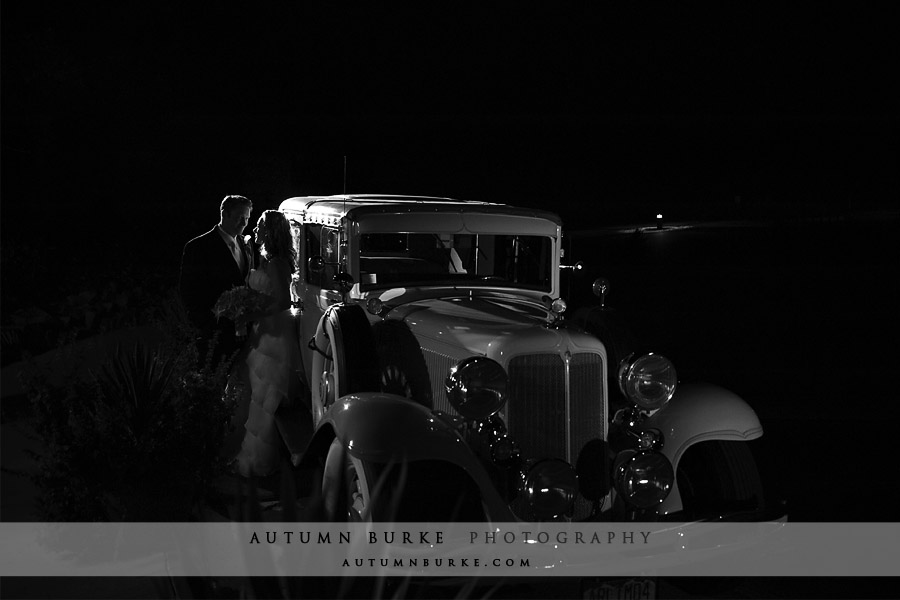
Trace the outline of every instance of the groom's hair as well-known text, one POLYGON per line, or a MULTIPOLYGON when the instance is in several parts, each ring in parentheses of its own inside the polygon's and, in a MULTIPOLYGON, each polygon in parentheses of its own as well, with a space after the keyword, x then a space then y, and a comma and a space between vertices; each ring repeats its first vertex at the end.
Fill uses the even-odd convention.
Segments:
POLYGON ((245 207, 252 210, 253 206, 252 201, 244 196, 236 195, 228 195, 221 201, 220 210, 221 214, 230 214, 235 209, 239 207, 245 207))

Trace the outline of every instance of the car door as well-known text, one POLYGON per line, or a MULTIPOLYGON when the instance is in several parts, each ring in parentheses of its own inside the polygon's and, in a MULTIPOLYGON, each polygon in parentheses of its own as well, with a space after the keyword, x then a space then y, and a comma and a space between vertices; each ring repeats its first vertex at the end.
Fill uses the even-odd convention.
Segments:
POLYGON ((341 259, 340 230, 315 223, 305 223, 299 226, 299 236, 298 269, 295 284, 295 292, 298 300, 297 307, 300 312, 300 336, 303 361, 308 373, 311 366, 313 350, 309 346, 310 339, 314 336, 320 319, 328 307, 341 301, 342 297, 335 284, 334 277, 339 271, 339 263, 341 259), (314 268, 309 259, 321 257, 325 264, 321 269, 314 268))

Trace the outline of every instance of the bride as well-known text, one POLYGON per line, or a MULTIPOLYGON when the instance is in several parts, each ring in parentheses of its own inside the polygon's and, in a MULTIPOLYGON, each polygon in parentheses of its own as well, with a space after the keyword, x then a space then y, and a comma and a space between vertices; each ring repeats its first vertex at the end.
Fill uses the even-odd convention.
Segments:
POLYGON ((266 476, 274 472, 280 464, 282 453, 290 454, 292 463, 297 464, 302 453, 304 444, 302 427, 288 426, 275 413, 280 408, 290 408, 302 400, 302 378, 300 353, 295 326, 290 311, 290 284, 296 257, 289 224, 285 216, 278 211, 268 210, 261 215, 254 230, 255 242, 261 249, 262 261, 260 268, 251 270, 248 279, 249 287, 273 297, 267 308, 255 314, 246 315, 244 319, 255 323, 248 337, 248 351, 245 364, 251 392, 243 441, 235 461, 237 472, 244 476, 266 476))

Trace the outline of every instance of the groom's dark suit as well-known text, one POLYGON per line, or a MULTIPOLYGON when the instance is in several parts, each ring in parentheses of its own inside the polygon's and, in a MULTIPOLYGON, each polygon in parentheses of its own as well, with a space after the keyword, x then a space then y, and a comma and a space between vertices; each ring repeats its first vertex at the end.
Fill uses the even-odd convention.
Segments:
POLYGON ((235 335, 234 322, 225 318, 217 319, 211 311, 221 292, 245 284, 249 270, 253 265, 253 255, 240 236, 236 238, 243 253, 245 267, 243 271, 238 267, 231 250, 216 227, 212 230, 191 240, 184 246, 179 284, 180 294, 192 324, 200 330, 201 340, 200 349, 202 363, 208 348, 208 341, 219 331, 219 339, 214 351, 214 363, 224 357, 228 357, 239 348, 240 344, 235 335))

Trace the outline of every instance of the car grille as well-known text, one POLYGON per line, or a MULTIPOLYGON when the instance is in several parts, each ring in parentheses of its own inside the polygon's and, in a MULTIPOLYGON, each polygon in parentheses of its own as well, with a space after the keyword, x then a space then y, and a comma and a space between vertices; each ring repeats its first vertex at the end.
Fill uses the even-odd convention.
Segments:
MULTIPOLYGON (((569 362, 569 384, 571 403, 566 408, 566 367, 562 357, 557 354, 529 354, 513 358, 507 368, 509 375, 509 398, 503 410, 509 432, 527 458, 561 458, 574 465, 580 451, 589 440, 605 438, 606 403, 603 397, 603 364, 599 354, 574 354, 569 362), (569 428, 569 445, 565 444, 567 424, 569 428)), ((444 381, 451 368, 459 359, 427 350, 423 352, 430 376, 435 410, 456 414, 448 401, 444 381)))
MULTIPOLYGON (((507 424, 510 435, 519 445, 524 459, 560 458, 575 466, 579 455, 589 441, 606 438, 606 402, 604 396, 602 361, 600 355, 583 353, 570 356, 568 372, 569 402, 566 402, 566 366, 563 357, 556 354, 525 355, 513 358, 508 367, 511 388, 507 412, 507 424)), ((579 494, 571 516, 576 520, 588 518, 594 509, 592 503, 579 494)), ((512 508, 521 518, 530 519, 530 510, 523 498, 519 497, 512 503, 512 508)), ((595 466, 601 470, 608 468, 604 463, 595 466)))
POLYGON ((602 363, 600 355, 584 353, 571 356, 569 368, 570 403, 566 404, 566 371, 564 358, 556 354, 525 355, 513 358, 508 367, 510 382, 509 400, 506 411, 509 433, 519 444, 524 457, 536 459, 547 458, 561 458, 574 465, 580 451, 589 440, 604 438, 606 415, 602 381, 602 363))
MULTIPOLYGON (((508 365, 509 385, 508 400, 503 410, 510 434, 519 444, 524 456, 530 458, 563 458, 574 465, 580 450, 590 439, 605 439, 606 407, 602 375, 602 360, 598 354, 582 353, 571 356, 569 371, 570 403, 567 414, 565 396, 565 362, 558 354, 542 354, 524 355, 513 358, 508 365), (570 444, 566 445, 566 423, 570 423, 570 444)), ((423 354, 430 377, 434 409, 456 414, 448 401, 444 382, 446 376, 459 359, 424 349, 423 354)))
MULTIPOLYGON (((557 354, 539 354, 523 355, 512 358, 507 367, 509 378, 508 400, 502 412, 511 438, 519 445, 524 459, 560 458, 575 466, 580 452, 589 441, 606 438, 607 405, 604 395, 602 356, 591 353, 579 353, 571 356, 568 369, 569 403, 566 402, 566 366, 564 357, 557 354)), ((458 359, 425 349, 423 353, 430 375, 435 409, 455 414, 446 397, 444 380, 451 367, 457 363, 458 359)), ((588 517, 590 505, 580 495, 573 515, 576 519, 588 517)), ((525 508, 516 500, 513 510, 525 517, 525 508)))

